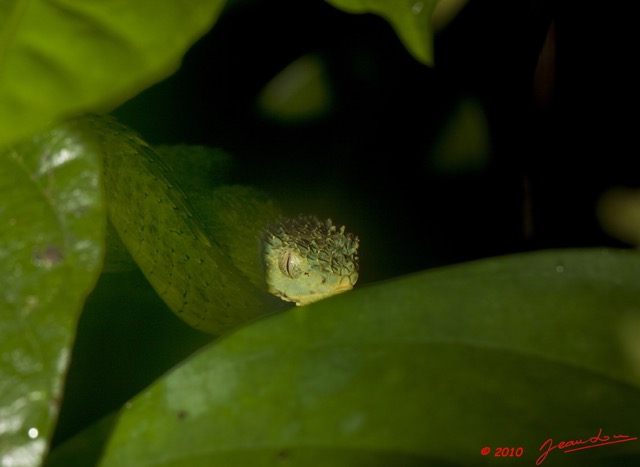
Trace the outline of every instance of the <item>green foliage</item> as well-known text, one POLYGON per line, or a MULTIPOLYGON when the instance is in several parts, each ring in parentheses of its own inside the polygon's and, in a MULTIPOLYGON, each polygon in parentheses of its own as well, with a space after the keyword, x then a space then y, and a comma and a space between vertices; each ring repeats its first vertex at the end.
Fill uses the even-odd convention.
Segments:
MULTIPOLYGON (((523 447, 526 464, 534 464, 544 440, 588 439, 598 434, 639 436, 635 414, 640 410, 639 263, 636 252, 598 249, 549 251, 489 259, 363 286, 341 296, 252 322, 215 341, 194 332, 175 319, 137 271, 99 276, 105 244, 105 215, 101 178, 102 151, 67 116, 111 109, 176 70, 185 51, 215 22, 224 1, 173 0, 160 2, 7 0, 0 3, 0 466, 143 465, 171 466, 226 465, 481 465, 514 460, 493 458, 497 447, 523 447), (63 395, 67 412, 66 433, 79 433, 47 454, 63 395), (79 372, 67 374, 71 352, 79 372), (479 450, 490 446, 492 455, 483 458, 479 450), (113 413, 92 426, 91 421, 115 409, 113 413), (94 376, 107 383, 90 386, 94 376)), ((353 13, 373 12, 388 20, 413 56, 426 65, 433 62, 430 16, 436 1, 328 0, 332 5, 353 13)), ((635 465, 640 461, 640 441, 568 454, 550 452, 547 465, 635 465)), ((313 100, 303 111, 324 112, 313 100)), ((292 104, 282 108, 268 102, 288 118, 292 104)), ((313 91, 328 98, 316 81, 313 91)))
POLYGON ((0 355, 0 465, 37 465, 47 448, 47 440, 52 434, 62 395, 63 379, 66 372, 78 317, 85 298, 95 284, 100 269, 104 245, 104 205, 98 182, 100 162, 95 148, 87 145, 68 145, 75 135, 72 128, 58 128, 30 141, 0 152, 0 226, 0 355))
POLYGON ((50 121, 60 121, 66 117, 91 111, 112 109, 145 88, 172 73, 179 65, 181 57, 192 43, 210 28, 225 0, 206 0, 134 1, 112 0, 93 2, 66 0, 53 2, 42 0, 5 0, 0 7, 0 145, 15 141, 45 127, 50 121))
POLYGON ((63 386, 80 311, 99 274, 104 247, 105 215, 100 184, 100 156, 96 148, 66 124, 33 137, 35 132, 71 114, 114 107, 175 69, 187 48, 211 26, 223 3, 219 1, 127 2, 55 2, 11 0, 0 3, 0 226, 0 282, 2 291, 0 305, 0 465, 32 466, 40 464, 48 446, 61 401, 63 386))
MULTIPOLYGON (((560 250, 496 258, 425 272, 371 286, 259 321, 213 343, 158 380, 121 410, 111 427, 102 465, 206 466, 211 465, 274 465, 286 461, 288 465, 480 465, 482 447, 519 446, 525 450, 521 460, 533 465, 548 437, 560 441, 567 432, 584 439, 599 433, 636 435, 637 421, 628 415, 640 410, 640 356, 625 351, 624 328, 639 318, 634 308, 640 296, 636 280, 640 270, 637 253, 611 250, 560 250)), ((598 452, 575 453, 571 459, 558 452, 549 453, 549 464, 614 465, 621 460, 602 449, 598 452)), ((91 437, 97 428, 63 446, 68 457, 83 458, 82 436, 91 437)), ((626 455, 640 455, 640 445, 631 443, 626 455)))
POLYGON ((416 59, 425 64, 433 65, 433 30, 431 22, 431 15, 438 2, 437 0, 326 0, 331 4, 350 13, 374 13, 384 18, 390 23, 405 46, 416 59))

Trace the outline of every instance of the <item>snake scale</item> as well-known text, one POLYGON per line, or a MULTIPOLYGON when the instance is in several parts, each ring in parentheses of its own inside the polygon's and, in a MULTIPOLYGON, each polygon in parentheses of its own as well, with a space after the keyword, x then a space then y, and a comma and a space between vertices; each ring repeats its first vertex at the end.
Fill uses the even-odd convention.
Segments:
POLYGON ((222 183, 222 177, 213 170, 208 176, 217 182, 207 186, 195 174, 200 168, 196 165, 209 163, 206 157, 192 158, 202 148, 176 147, 152 148, 134 132, 109 117, 91 116, 76 120, 76 128, 82 135, 92 137, 103 154, 103 182, 109 220, 126 249, 158 294, 175 314, 194 328, 217 335, 268 312, 282 307, 282 300, 302 305, 351 289, 358 279, 358 238, 330 220, 321 221, 312 216, 284 218, 272 199, 254 188, 222 183))

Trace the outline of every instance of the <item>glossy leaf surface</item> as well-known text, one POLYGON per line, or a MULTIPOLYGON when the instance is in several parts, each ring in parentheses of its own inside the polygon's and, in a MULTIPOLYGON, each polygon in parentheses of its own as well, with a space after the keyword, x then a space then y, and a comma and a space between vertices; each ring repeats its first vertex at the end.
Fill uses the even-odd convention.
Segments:
POLYGON ((65 126, 48 132, 0 153, 0 226, 0 411, 0 466, 23 466, 38 465, 45 451, 58 412, 63 384, 78 317, 86 297, 97 279, 101 266, 104 237, 104 206, 98 183, 99 160, 94 148, 82 142, 72 128, 65 126))
MULTIPOLYGON (((637 420, 629 415, 640 411, 640 358, 629 351, 627 326, 640 320, 638 307, 640 262, 637 253, 601 250, 564 251, 560 250, 491 259, 422 273, 371 286, 253 323, 213 344, 151 386, 125 407, 119 416, 102 465, 279 465, 479 465, 493 463, 497 447, 523 447, 522 462, 534 464, 546 439, 558 441, 608 435, 638 436, 637 420), (485 458, 480 451, 488 446, 491 455, 485 458)), ((549 465, 622 465, 624 458, 639 459, 640 442, 633 441, 565 454, 558 451, 549 453, 549 465)))

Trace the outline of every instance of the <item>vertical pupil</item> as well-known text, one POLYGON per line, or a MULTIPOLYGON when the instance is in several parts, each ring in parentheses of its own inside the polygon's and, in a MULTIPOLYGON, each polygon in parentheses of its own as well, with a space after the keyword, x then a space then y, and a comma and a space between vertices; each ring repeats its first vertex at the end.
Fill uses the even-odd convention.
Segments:
POLYGON ((298 261, 299 261, 295 254, 291 252, 284 253, 279 262, 279 266, 282 273, 292 279, 295 279, 300 274, 298 261))
POLYGON ((288 253, 287 258, 286 266, 287 272, 288 275, 293 278, 296 271, 295 270, 295 257, 292 253, 288 253))
POLYGON ((286 261, 285 263, 286 271, 287 275, 291 277, 291 267, 292 255, 291 253, 287 253, 286 261))

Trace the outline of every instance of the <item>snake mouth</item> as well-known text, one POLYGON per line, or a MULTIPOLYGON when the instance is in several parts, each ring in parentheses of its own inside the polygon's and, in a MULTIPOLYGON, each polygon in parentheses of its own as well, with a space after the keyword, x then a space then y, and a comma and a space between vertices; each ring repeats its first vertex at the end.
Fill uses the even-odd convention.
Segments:
POLYGON ((333 293, 338 293, 347 291, 353 289, 354 286, 358 279, 358 272, 351 272, 353 273, 340 277, 337 283, 338 284, 334 283, 333 293))
POLYGON ((335 289, 335 293, 339 293, 351 290, 354 286, 358 279, 358 272, 354 272, 341 278, 338 285, 335 289))
POLYGON ((345 292, 352 289, 353 287, 354 286, 349 283, 341 285, 335 288, 334 292, 336 293, 340 293, 345 292))

